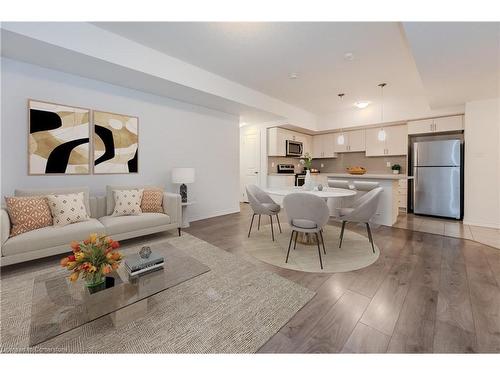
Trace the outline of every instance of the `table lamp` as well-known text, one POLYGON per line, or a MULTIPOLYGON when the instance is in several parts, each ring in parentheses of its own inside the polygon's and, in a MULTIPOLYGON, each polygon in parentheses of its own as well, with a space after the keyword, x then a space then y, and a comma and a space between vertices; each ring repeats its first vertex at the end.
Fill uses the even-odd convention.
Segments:
POLYGON ((181 184, 180 187, 180 193, 183 203, 187 203, 187 188, 186 184, 195 182, 195 168, 172 168, 172 182, 177 184, 181 184))

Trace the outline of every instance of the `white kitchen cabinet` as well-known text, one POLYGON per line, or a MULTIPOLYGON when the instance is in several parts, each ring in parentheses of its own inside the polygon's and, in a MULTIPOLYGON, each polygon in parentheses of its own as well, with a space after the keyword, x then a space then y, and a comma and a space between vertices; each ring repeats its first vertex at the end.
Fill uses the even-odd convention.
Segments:
POLYGON ((334 136, 333 132, 328 134, 316 135, 312 137, 312 152, 313 158, 332 158, 336 157, 334 150, 334 136))
POLYGON ((303 154, 307 153, 312 154, 313 150, 312 142, 312 136, 281 128, 277 127, 267 129, 267 146, 268 156, 286 156, 286 141, 289 140, 295 141, 302 142, 303 146, 303 154))
POLYGON ((267 146, 268 156, 286 156, 286 147, 287 131, 284 129, 278 128, 274 127, 276 128, 271 128, 267 129, 267 146))
POLYGON ((361 152, 365 151, 365 130, 363 129, 361 130, 357 130, 349 131, 338 133, 334 133, 334 151, 339 153, 344 152, 361 152), (339 138, 344 137, 344 142, 339 144, 339 138))
POLYGON ((464 129, 463 120, 463 115, 458 115, 456 116, 452 116, 428 119, 413 121, 408 121, 408 134, 424 134, 440 132, 458 131, 464 129))
POLYGON ((435 132, 443 132, 463 130, 464 128, 463 119, 463 115, 454 116, 435 118, 434 120, 435 128, 435 132))
POLYGON ((406 125, 399 125, 397 126, 393 126, 367 129, 365 134, 366 156, 383 156, 406 155, 408 148, 408 142, 407 129, 406 125), (383 131, 386 137, 381 136, 383 131))
POLYGON ((407 181, 406 179, 402 179, 398 181, 398 208, 406 210, 407 208, 407 181))

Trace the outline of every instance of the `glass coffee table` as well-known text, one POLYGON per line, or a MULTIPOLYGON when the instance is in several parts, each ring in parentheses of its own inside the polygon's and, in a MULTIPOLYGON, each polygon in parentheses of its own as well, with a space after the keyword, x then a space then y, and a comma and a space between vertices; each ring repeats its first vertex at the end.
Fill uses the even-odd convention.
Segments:
POLYGON ((30 346, 34 346, 106 315, 110 315, 115 326, 121 325, 144 316, 148 313, 147 300, 156 294, 210 271, 210 268, 170 244, 164 243, 150 246, 153 251, 163 256, 165 260, 164 268, 130 279, 123 263, 117 271, 109 275, 112 279, 108 279, 106 289, 90 294, 83 280, 79 280, 73 283, 68 280, 69 274, 67 270, 53 272, 36 277, 34 281, 30 335, 30 346))

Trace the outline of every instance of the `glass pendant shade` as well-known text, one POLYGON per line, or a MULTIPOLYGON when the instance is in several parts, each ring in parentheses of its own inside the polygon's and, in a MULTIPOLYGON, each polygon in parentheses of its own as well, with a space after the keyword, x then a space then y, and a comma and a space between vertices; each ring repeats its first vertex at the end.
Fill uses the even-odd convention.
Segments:
POLYGON ((381 141, 385 141, 386 137, 386 133, 384 129, 380 129, 382 130, 379 130, 378 135, 378 140, 381 141))
POLYGON ((337 142, 339 145, 343 145, 345 141, 344 136, 343 134, 339 135, 337 138, 337 142))

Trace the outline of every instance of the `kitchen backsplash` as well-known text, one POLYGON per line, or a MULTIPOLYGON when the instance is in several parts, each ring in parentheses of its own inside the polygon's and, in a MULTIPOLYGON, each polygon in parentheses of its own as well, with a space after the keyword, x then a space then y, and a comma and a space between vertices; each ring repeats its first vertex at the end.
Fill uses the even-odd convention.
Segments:
POLYGON ((295 157, 268 157, 268 173, 277 173, 277 164, 293 164, 295 167, 295 172, 298 173, 302 170, 302 166, 298 166, 300 163, 300 159, 295 157))
POLYGON ((406 156, 369 157, 366 157, 364 152, 353 152, 351 153, 339 153, 337 158, 321 159, 317 159, 313 160, 312 167, 320 170, 321 171, 336 173, 344 173, 348 167, 359 166, 366 168, 368 173, 392 173, 391 168, 386 166, 389 161, 391 165, 398 164, 402 167, 401 173, 406 174, 407 166, 406 156), (324 166, 321 167, 322 162, 324 166))
MULTIPOLYGON (((364 152, 340 153, 337 158, 318 159, 313 160, 312 167, 320 170, 321 171, 335 173, 342 173, 346 171, 346 168, 354 166, 361 166, 366 168, 368 173, 392 173, 391 168, 386 165, 387 161, 391 163, 391 165, 400 164, 402 168, 401 173, 405 174, 407 165, 406 156, 369 157, 366 157, 364 152), (324 166, 321 167, 322 162, 324 166)), ((293 164, 295 167, 295 172, 297 173, 301 171, 303 167, 299 166, 301 159, 288 157, 268 157, 268 173, 277 173, 277 164, 293 164)))

